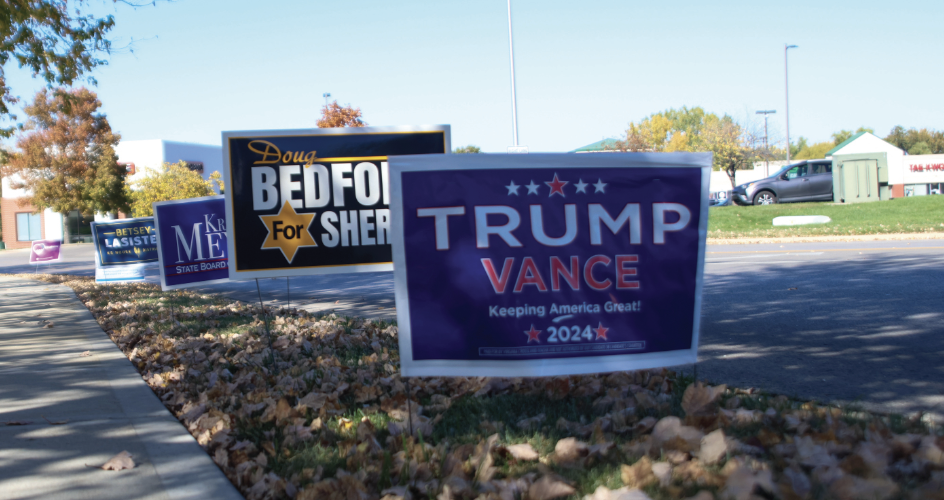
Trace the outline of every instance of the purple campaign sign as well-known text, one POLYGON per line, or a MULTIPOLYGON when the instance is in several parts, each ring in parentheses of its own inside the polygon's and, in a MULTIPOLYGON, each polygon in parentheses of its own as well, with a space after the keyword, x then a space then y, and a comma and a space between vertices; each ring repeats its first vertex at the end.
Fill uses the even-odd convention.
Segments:
POLYGON ((158 249, 162 290, 167 290, 227 281, 229 276, 226 234, 225 203, 223 195, 153 203, 154 219, 157 227, 158 249))
POLYGON ((401 358, 404 376, 542 376, 648 368, 696 361, 711 154, 670 154, 608 153, 551 155, 440 155, 390 157, 394 261, 401 358))
POLYGON ((31 242, 31 250, 29 260, 30 264, 48 263, 60 260, 60 254, 61 240, 36 240, 31 242))

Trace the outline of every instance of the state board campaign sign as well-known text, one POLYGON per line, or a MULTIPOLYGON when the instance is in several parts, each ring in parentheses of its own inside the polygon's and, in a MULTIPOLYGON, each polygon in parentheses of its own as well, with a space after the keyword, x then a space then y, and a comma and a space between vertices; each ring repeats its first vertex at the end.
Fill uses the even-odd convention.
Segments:
POLYGON ((108 221, 92 221, 91 227, 96 250, 96 282, 117 282, 144 281, 147 267, 155 265, 158 261, 156 231, 152 217, 145 217, 108 221))
POLYGON ((711 154, 606 153, 598 154, 460 155, 390 158, 391 201, 395 285, 402 372, 404 376, 549 376, 640 369, 696 362, 711 160, 711 154))
POLYGON ((223 196, 204 197, 153 203, 154 219, 157 230, 158 255, 162 291, 227 281, 229 275, 226 236, 225 203, 223 196))
POLYGON ((229 277, 233 279, 391 270, 388 155, 442 154, 450 151, 450 129, 448 125, 435 126, 345 128, 283 131, 223 132, 224 170, 230 264, 229 277))
POLYGON ((29 264, 39 264, 56 262, 60 260, 60 256, 61 240, 35 240, 31 242, 31 249, 29 259, 29 264))

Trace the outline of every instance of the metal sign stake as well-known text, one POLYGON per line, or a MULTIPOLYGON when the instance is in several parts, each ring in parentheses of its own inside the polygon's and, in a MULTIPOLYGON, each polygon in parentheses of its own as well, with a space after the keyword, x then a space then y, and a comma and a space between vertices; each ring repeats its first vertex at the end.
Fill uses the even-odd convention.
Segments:
POLYGON ((412 407, 411 403, 412 393, 410 385, 409 378, 405 378, 405 382, 407 391, 408 416, 410 433, 411 437, 414 435, 412 413, 412 407))
POLYGON ((261 295, 261 290, 258 278, 255 279, 256 282, 258 294, 261 308, 264 316, 264 320, 266 329, 267 339, 271 350, 271 336, 269 328, 267 313, 264 306, 261 295))

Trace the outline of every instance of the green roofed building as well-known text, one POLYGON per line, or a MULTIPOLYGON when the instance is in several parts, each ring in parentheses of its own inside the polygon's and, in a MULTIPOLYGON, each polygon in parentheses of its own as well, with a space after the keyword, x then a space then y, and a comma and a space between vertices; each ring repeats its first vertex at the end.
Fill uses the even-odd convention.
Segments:
POLYGON ((614 138, 608 138, 593 143, 571 151, 577 153, 593 152, 614 151, 619 140, 614 138))
POLYGON ((834 158, 834 169, 838 158, 840 163, 844 161, 879 161, 879 157, 884 157, 884 162, 887 166, 887 183, 893 198, 944 193, 944 155, 910 155, 901 149, 868 132, 859 132, 826 153, 826 158, 834 158), (848 155, 858 155, 854 159, 848 155))
POLYGON ((828 151, 825 155, 826 158, 830 157, 838 153, 838 151, 844 148, 851 143, 869 132, 863 131, 855 134, 828 151))

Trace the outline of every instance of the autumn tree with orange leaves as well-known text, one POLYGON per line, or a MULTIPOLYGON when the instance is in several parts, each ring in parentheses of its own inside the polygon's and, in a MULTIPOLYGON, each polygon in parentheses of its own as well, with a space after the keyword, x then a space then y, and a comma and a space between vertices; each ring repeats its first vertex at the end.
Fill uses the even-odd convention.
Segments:
POLYGON ((360 108, 354 108, 349 105, 345 106, 341 106, 335 101, 322 108, 322 116, 317 122, 317 127, 322 128, 364 127, 368 124, 362 120, 362 113, 360 108))
POLYGON ((97 112, 102 105, 95 93, 85 88, 71 89, 40 89, 31 104, 24 108, 28 119, 16 139, 14 151, 3 151, 2 175, 12 177, 12 188, 25 189, 30 193, 25 199, 39 210, 49 208, 62 214, 76 209, 82 213, 129 211, 129 202, 124 190, 126 169, 118 164, 115 149, 121 136, 113 132, 104 113, 97 112))

